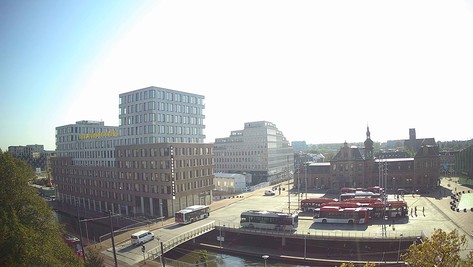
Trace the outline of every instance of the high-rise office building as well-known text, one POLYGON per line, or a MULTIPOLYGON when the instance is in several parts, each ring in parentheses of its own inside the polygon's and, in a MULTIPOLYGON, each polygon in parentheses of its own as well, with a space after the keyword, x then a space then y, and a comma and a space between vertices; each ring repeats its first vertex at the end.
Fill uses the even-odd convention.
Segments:
POLYGON ((204 107, 204 96, 167 89, 155 87, 146 88, 120 94, 119 99, 120 141, 120 145, 128 145, 158 143, 203 143, 205 138, 203 131, 205 127, 203 121, 205 117, 203 113, 204 107))
POLYGON ((257 121, 244 123, 244 130, 232 130, 229 137, 215 139, 214 147, 215 153, 216 172, 237 173, 250 173, 253 177, 253 183, 257 183, 266 181, 273 182, 287 180, 289 175, 293 172, 294 166, 294 152, 288 141, 280 130, 273 123, 266 121, 257 121))
POLYGON ((56 136, 57 157, 52 160, 52 173, 58 190, 57 201, 66 205, 78 205, 90 210, 102 212, 110 211, 129 216, 170 217, 178 210, 191 205, 212 203, 212 195, 214 171, 213 144, 204 144, 203 124, 204 96, 156 87, 150 87, 120 94, 119 114, 120 126, 105 126, 103 122, 93 121, 79 121, 74 124, 56 127, 56 136))

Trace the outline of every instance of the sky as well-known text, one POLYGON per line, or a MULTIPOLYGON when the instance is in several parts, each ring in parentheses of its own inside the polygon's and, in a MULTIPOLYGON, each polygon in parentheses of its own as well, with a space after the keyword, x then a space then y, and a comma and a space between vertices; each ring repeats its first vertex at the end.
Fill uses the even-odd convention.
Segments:
POLYGON ((245 122, 266 120, 274 123, 289 141, 305 141, 310 144, 354 142, 364 142, 368 125, 374 142, 409 138, 409 128, 416 128, 417 138, 433 138, 437 141, 466 140, 473 138, 471 90, 473 86, 473 0, 417 1, 311 1, 246 0, 230 1, 87 0, 75 1, 51 0, 1 0, 0 6, 0 147, 4 152, 9 146, 41 144, 48 150, 55 150, 55 128, 82 120, 104 121, 105 125, 118 126, 118 97, 120 93, 153 86, 205 95, 205 142, 212 143, 216 138, 229 137, 231 130, 243 130, 245 122))

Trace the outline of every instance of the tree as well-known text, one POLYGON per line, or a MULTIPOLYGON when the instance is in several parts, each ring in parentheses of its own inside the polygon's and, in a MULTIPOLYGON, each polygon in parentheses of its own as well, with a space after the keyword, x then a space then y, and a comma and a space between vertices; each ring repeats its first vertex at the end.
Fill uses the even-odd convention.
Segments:
POLYGON ((473 253, 471 250, 466 259, 462 259, 460 253, 461 249, 467 244, 467 238, 463 235, 459 235, 458 230, 455 229, 449 233, 446 232, 441 229, 436 229, 430 238, 426 238, 421 244, 412 244, 406 253, 401 255, 401 259, 408 263, 411 267, 424 266, 435 266, 439 267, 446 266, 444 267, 457 266, 473 266, 473 253))
POLYGON ((8 152, 0 153, 0 266, 81 266, 81 262, 78 258, 62 239, 62 227, 55 218, 51 209, 46 203, 38 194, 36 190, 29 184, 35 176, 33 168, 24 161, 16 159, 8 152))
POLYGON ((92 248, 87 248, 86 251, 86 260, 84 266, 85 267, 105 267, 104 260, 100 255, 100 254, 99 250, 92 248))

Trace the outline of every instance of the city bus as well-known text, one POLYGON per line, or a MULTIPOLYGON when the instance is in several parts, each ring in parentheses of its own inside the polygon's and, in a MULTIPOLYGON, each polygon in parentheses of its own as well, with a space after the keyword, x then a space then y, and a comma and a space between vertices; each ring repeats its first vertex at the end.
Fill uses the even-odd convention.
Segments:
POLYGON ((175 213, 175 222, 181 224, 186 224, 209 217, 209 214, 210 210, 209 206, 203 205, 193 205, 195 206, 190 206, 175 213))
POLYGON ((374 186, 372 187, 365 188, 367 189, 365 190, 370 192, 382 194, 384 192, 384 188, 377 186, 374 186))
POLYGON ((283 230, 288 231, 295 230, 298 226, 298 213, 288 213, 273 211, 268 211, 250 210, 242 213, 241 214, 240 226, 243 228, 267 229, 274 230, 283 230))
POLYGON ((380 198, 382 197, 380 193, 375 193, 368 191, 357 191, 354 193, 346 193, 340 194, 339 200, 341 201, 345 201, 345 200, 354 198, 358 199, 367 198, 380 198))
POLYGON ((353 208, 345 208, 333 206, 327 206, 316 209, 313 218, 313 222, 318 223, 335 223, 358 224, 364 224, 368 223, 369 217, 368 209, 363 207, 353 208))
POLYGON ((408 207, 407 202, 403 201, 388 201, 387 204, 387 216, 390 217, 407 217, 408 215, 408 207))
POLYGON ((319 207, 331 206, 335 207, 348 208, 354 208, 361 207, 362 204, 356 202, 342 201, 335 201, 337 202, 332 202, 324 203, 319 207))
POLYGON ((358 190, 355 188, 344 187, 340 189, 340 194, 350 193, 354 193, 358 190))
POLYGON ((305 199, 301 200, 301 208, 303 212, 309 212, 309 211, 313 212, 315 210, 313 209, 319 208, 322 204, 332 202, 338 201, 337 199, 327 198, 308 198, 310 199, 305 199))
POLYGON ((68 233, 64 233, 63 235, 63 239, 66 244, 80 257, 83 257, 83 250, 81 246, 80 239, 68 233))
MULTIPOLYGON (((380 199, 374 199, 370 198, 368 199, 349 199, 339 203, 355 203, 359 205, 359 207, 364 207, 368 208, 369 212, 370 218, 383 218, 385 215, 389 218, 400 217, 404 217, 408 216, 408 207, 407 202, 403 201, 388 201, 385 203, 380 199)), ((334 203, 333 206, 337 206, 334 203)))

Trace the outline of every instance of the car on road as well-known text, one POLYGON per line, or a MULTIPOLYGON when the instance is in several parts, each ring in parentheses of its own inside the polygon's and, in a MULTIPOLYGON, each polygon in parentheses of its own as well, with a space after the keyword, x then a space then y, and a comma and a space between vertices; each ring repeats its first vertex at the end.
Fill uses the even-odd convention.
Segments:
POLYGON ((150 232, 152 231, 141 230, 141 231, 135 233, 131 235, 131 244, 136 245, 134 246, 142 245, 147 242, 154 239, 155 238, 154 233, 150 232))
POLYGON ((275 192, 272 190, 266 190, 264 194, 266 196, 271 196, 275 195, 275 192))

